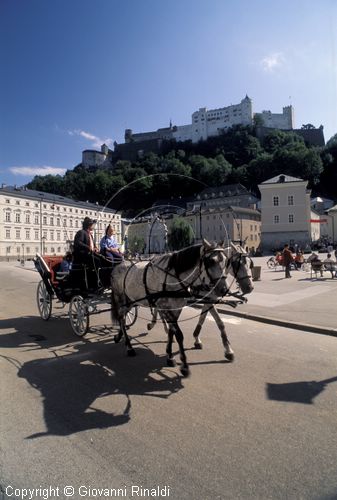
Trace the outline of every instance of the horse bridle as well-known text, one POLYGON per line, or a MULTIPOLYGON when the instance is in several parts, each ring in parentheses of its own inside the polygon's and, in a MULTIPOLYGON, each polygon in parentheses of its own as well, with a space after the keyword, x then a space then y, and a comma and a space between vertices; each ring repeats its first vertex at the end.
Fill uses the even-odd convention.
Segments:
POLYGON ((223 248, 216 247, 208 250, 204 250, 204 253, 200 260, 200 275, 201 273, 201 267, 203 263, 204 265, 205 271, 211 285, 213 286, 217 284, 221 279, 225 279, 227 277, 222 274, 221 276, 217 277, 212 277, 207 266, 205 261, 210 258, 212 254, 216 252, 220 252, 225 255, 224 256, 226 260, 226 256, 223 248))
POLYGON ((249 259, 250 263, 250 269, 252 269, 253 265, 252 259, 250 257, 246 252, 238 252, 234 255, 231 255, 228 259, 226 265, 226 269, 227 269, 231 266, 233 270, 235 280, 239 282, 245 279, 247 279, 251 278, 251 275, 247 274, 239 278, 237 275, 238 273, 241 262, 242 257, 245 257, 249 259), (235 260, 237 261, 239 262, 235 262, 235 260))

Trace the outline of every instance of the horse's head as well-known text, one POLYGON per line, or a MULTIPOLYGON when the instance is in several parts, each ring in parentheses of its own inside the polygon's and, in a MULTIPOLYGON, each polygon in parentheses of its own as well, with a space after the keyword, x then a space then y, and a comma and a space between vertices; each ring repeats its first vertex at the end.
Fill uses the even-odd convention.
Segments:
POLYGON ((231 242, 231 246, 224 249, 227 259, 227 272, 233 276, 237 282, 243 294, 247 294, 252 292, 254 288, 252 280, 251 270, 253 266, 252 260, 242 247, 231 242))
POLYGON ((213 245, 204 239, 201 248, 201 257, 203 273, 203 280, 206 285, 206 282, 209 290, 208 295, 209 300, 216 298, 223 297, 229 289, 226 280, 226 268, 227 260, 224 248, 220 245, 213 245))

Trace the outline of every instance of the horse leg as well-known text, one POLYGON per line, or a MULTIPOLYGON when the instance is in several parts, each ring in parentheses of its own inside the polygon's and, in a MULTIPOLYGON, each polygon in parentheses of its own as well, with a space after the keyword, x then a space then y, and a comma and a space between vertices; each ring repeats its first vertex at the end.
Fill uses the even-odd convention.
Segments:
POLYGON ((158 311, 156 307, 152 308, 151 309, 152 316, 151 323, 150 321, 147 325, 147 329, 150 331, 155 325, 157 321, 158 313, 158 311))
POLYGON ((168 339, 166 348, 167 358, 167 366, 172 367, 176 366, 176 362, 173 355, 172 350, 172 346, 174 333, 174 329, 170 326, 171 327, 168 327, 165 319, 163 319, 163 323, 168 335, 168 339))
POLYGON ((125 344, 127 351, 127 355, 130 357, 132 357, 136 355, 136 353, 134 349, 131 344, 130 337, 128 336, 125 324, 125 316, 123 316, 120 320, 120 324, 122 332, 122 333, 124 336, 125 344))
POLYGON ((119 306, 120 308, 119 302, 115 296, 112 292, 111 299, 111 315, 112 323, 118 321, 119 325, 119 330, 117 334, 115 334, 113 338, 115 343, 119 343, 123 335, 123 331, 121 327, 121 320, 119 316, 119 306))
POLYGON ((199 335, 205 320, 210 307, 209 305, 205 304, 203 307, 201 312, 199 318, 198 322, 193 333, 194 341, 195 339, 194 345, 195 349, 202 349, 203 347, 201 340, 200 341, 199 335))
POLYGON ((175 326, 175 335, 178 345, 179 345, 180 357, 182 364, 181 368, 180 369, 181 372, 184 377, 188 377, 190 374, 189 366, 188 365, 186 356, 183 342, 184 338, 183 334, 178 324, 177 323, 173 326, 175 326))
POLYGON ((231 347, 230 343, 227 336, 224 323, 221 318, 219 314, 214 306, 212 306, 209 310, 210 313, 214 319, 220 331, 222 341, 225 351, 225 358, 230 361, 234 361, 234 352, 231 347))

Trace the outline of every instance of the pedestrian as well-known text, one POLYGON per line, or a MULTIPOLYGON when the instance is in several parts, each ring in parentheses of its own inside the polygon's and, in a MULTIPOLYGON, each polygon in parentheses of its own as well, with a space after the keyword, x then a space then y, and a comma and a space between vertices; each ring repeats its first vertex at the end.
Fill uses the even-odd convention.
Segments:
POLYGON ((332 257, 330 253, 329 254, 328 252, 327 257, 323 262, 326 270, 331 272, 331 277, 334 278, 334 273, 336 278, 337 276, 337 271, 336 262, 332 257))
POLYGON ((288 243, 284 245, 283 254, 283 264, 285 268, 285 278, 291 278, 290 271, 290 266, 294 259, 293 258, 292 252, 290 251, 288 243))

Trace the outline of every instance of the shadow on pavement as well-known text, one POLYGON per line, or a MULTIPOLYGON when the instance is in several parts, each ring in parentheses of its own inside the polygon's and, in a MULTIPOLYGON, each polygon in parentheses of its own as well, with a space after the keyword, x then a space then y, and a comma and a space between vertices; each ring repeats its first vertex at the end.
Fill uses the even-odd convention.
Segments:
POLYGON ((81 344, 76 346, 77 352, 54 358, 33 360, 23 364, 19 370, 18 376, 26 379, 32 387, 40 391, 43 400, 44 418, 47 429, 45 432, 38 432, 28 437, 29 439, 48 435, 67 435, 94 428, 104 428, 126 424, 131 419, 131 401, 130 396, 135 395, 156 397, 164 399, 183 388, 182 381, 180 377, 164 368, 166 358, 157 356, 149 349, 141 347, 135 349, 140 359, 129 358, 125 356, 124 346, 105 342, 101 342, 94 344, 81 344), (100 409, 94 406, 100 403, 98 399, 121 394, 125 399, 123 410, 114 411, 114 397, 101 403, 108 409, 100 409))
POLYGON ((319 381, 307 381, 278 384, 267 383, 266 391, 269 400, 307 404, 314 404, 314 398, 324 391, 327 385, 337 381, 337 376, 319 381))
POLYGON ((158 356, 151 349, 136 343, 137 336, 133 336, 136 359, 126 357, 124 343, 115 344, 110 336, 105 335, 105 327, 93 328, 95 335, 86 340, 77 338, 69 330, 69 320, 64 318, 56 318, 45 324, 40 318, 27 316, 22 318, 13 318, 0 321, 0 329, 13 329, 13 332, 0 335, 0 348, 23 348, 26 352, 32 350, 47 349, 51 357, 31 360, 22 364, 11 356, 6 356, 4 350, 2 357, 18 369, 18 376, 27 380, 30 385, 41 393, 45 425, 47 429, 27 437, 29 439, 50 435, 68 435, 93 428, 106 428, 125 424, 131 419, 131 395, 166 398, 183 388, 181 377, 166 367, 166 356, 158 356), (41 331, 41 324, 46 326, 41 331))

